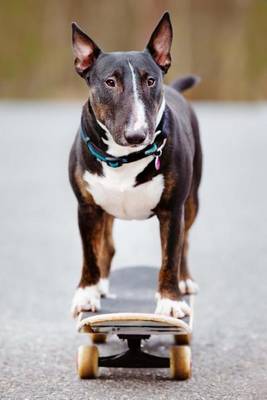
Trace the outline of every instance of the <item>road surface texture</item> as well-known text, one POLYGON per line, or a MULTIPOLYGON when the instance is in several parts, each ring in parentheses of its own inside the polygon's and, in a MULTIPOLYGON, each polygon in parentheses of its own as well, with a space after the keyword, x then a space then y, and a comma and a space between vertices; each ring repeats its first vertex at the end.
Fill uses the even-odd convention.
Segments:
MULTIPOLYGON (((267 245, 266 237, 267 215, 267 192, 266 181, 267 159, 267 104, 195 104, 201 127, 204 153, 204 176, 201 188, 201 205, 199 217, 192 231, 190 261, 201 290, 196 301, 193 349, 193 378, 185 382, 170 381, 167 370, 102 370, 101 379, 93 381, 79 381, 75 369, 75 354, 78 346, 89 341, 88 337, 77 334, 69 312, 71 299, 80 274, 81 250, 76 220, 76 201, 69 187, 67 173, 68 152, 80 118, 81 103, 0 103, 1 134, 0 157, 1 206, 0 211, 1 230, 0 237, 1 260, 0 279, 0 400, 30 400, 34 399, 57 400, 75 399, 112 400, 188 399, 193 400, 223 399, 265 400, 267 396, 267 245)), ((117 221, 115 229, 117 252, 114 262, 114 268, 133 265, 159 266, 160 252, 157 221, 152 219, 148 221, 134 222, 117 221)))

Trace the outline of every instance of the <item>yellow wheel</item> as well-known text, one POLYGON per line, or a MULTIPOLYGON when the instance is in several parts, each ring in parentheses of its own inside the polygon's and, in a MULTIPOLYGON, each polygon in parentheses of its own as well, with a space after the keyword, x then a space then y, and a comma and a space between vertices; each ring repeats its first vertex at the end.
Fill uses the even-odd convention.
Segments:
POLYGON ((189 345, 191 342, 192 337, 191 334, 181 334, 179 335, 174 335, 174 338, 175 344, 180 345, 189 345))
POLYGON ((77 359, 77 368, 78 374, 81 379, 92 379, 97 377, 98 375, 98 362, 99 354, 98 350, 96 346, 91 346, 85 345, 87 346, 80 346, 78 350, 77 359))
POLYGON ((173 379, 180 380, 185 380, 191 377, 191 350, 189 346, 185 345, 181 345, 179 346, 173 346, 170 350, 170 374, 173 379))
POLYGON ((105 343, 107 338, 107 335, 100 333, 95 333, 91 334, 91 336, 92 342, 98 344, 105 343))

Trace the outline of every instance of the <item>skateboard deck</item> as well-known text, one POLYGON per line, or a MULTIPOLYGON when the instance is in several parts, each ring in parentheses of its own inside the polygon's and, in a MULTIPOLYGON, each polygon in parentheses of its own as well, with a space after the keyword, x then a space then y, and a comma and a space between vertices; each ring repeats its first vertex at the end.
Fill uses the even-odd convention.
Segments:
POLYGON ((95 334, 139 335, 150 335, 173 334, 177 335, 182 334, 191 334, 191 327, 183 320, 165 316, 157 315, 150 313, 109 313, 105 314, 93 316, 82 315, 77 329, 81 332, 85 332, 95 334))
POLYGON ((120 338, 127 341, 129 350, 123 353, 104 357, 99 357, 97 346, 80 346, 78 354, 78 372, 81 378, 97 377, 98 366, 115 367, 133 367, 137 368, 164 367, 170 367, 172 377, 179 379, 187 379, 191 373, 191 354, 189 345, 191 340, 193 321, 193 304, 194 296, 185 296, 184 300, 188 302, 191 308, 191 315, 182 319, 154 314, 156 304, 155 293, 157 287, 158 269, 147 267, 132 267, 116 270, 111 274, 110 285, 111 297, 101 299, 101 311, 96 313, 88 312, 81 313, 78 319, 77 328, 80 333, 90 333, 94 343, 104 342, 107 336, 116 335, 120 338), (141 351, 141 342, 148 339, 153 335, 172 335, 177 346, 172 346, 170 357, 160 357, 141 351))

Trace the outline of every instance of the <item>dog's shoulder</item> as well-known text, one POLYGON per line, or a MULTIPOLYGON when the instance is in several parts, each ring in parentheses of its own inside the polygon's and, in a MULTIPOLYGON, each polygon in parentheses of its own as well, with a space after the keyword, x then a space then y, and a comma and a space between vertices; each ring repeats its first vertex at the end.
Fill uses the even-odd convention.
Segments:
POLYGON ((177 111, 181 112, 182 111, 188 111, 190 107, 189 103, 181 93, 176 90, 171 86, 167 85, 164 85, 164 90, 166 103, 169 108, 170 108, 172 112, 177 113, 177 111))
POLYGON ((168 134, 174 137, 175 142, 175 137, 181 139, 182 141, 183 137, 193 136, 193 131, 192 116, 195 115, 191 105, 183 95, 173 88, 169 86, 165 86, 164 90, 165 94, 166 104, 168 111, 166 114, 166 119, 165 128, 168 134))

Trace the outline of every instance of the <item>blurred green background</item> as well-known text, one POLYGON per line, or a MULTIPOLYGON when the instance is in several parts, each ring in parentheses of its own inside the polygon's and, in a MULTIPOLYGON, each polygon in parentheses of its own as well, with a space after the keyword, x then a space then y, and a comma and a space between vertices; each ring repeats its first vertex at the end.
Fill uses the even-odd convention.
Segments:
POLYGON ((172 48, 172 67, 166 78, 167 83, 178 75, 194 72, 203 78, 202 84, 192 92, 191 97, 195 99, 232 100, 262 100, 267 98, 267 0, 119 0, 1 0, 0 15, 0 43, 1 51, 0 74, 0 98, 43 98, 72 99, 86 95, 86 87, 74 72, 71 45, 71 21, 75 20, 97 43, 104 51, 129 50, 139 50, 143 49, 156 23, 165 10, 170 10, 174 31, 174 40, 172 48))

